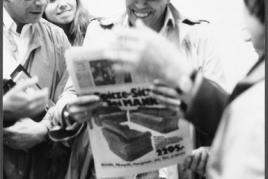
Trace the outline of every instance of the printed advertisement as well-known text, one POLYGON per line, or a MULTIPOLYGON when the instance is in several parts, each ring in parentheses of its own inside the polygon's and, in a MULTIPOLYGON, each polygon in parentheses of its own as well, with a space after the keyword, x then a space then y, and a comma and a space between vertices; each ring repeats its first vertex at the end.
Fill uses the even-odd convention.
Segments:
POLYGON ((98 178, 125 176, 141 173, 154 170, 182 162, 186 155, 190 154, 192 147, 190 137, 190 124, 179 118, 177 112, 168 109, 158 104, 157 100, 150 96, 149 81, 142 81, 134 76, 136 74, 126 73, 117 74, 113 69, 113 63, 99 53, 95 53, 84 48, 74 47, 66 54, 67 62, 67 67, 76 89, 80 95, 89 94, 96 94, 104 101, 108 103, 108 107, 101 107, 96 110, 89 126, 90 134, 90 140, 94 158, 96 173, 98 178))

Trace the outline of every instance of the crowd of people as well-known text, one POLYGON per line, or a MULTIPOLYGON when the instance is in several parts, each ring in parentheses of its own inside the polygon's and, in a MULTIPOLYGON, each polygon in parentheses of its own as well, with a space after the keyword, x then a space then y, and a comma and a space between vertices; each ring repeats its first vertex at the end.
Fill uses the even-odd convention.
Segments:
POLYGON ((102 30, 114 31, 116 35, 113 41, 105 41, 107 48, 103 49, 96 45, 95 50, 106 50, 111 56, 109 60, 125 65, 114 69, 119 72, 127 71, 152 78, 151 96, 168 108, 179 112, 193 127, 192 131, 194 140, 192 154, 186 157, 183 164, 171 166, 154 171, 127 176, 121 178, 135 178, 196 179, 200 178, 215 179, 229 179, 233 178, 258 179, 264 178, 265 173, 264 160, 264 131, 265 118, 264 114, 265 46, 265 0, 243 0, 245 21, 245 25, 251 36, 251 40, 258 54, 259 59, 246 75, 236 86, 232 92, 228 93, 222 61, 217 40, 214 36, 209 22, 205 20, 193 20, 183 16, 170 0, 125 0, 125 14, 106 18, 92 16, 79 0, 3 0, 3 74, 5 91, 3 95, 4 131, 3 141, 4 147, 3 169, 4 179, 83 179, 96 178, 94 163, 94 156, 91 150, 88 125, 94 111, 98 107, 106 105, 97 95, 90 95, 78 96, 73 83, 67 71, 65 59, 65 52, 72 46, 93 46, 98 43, 92 37, 102 30), (19 80, 13 77, 18 66, 28 73, 19 80))

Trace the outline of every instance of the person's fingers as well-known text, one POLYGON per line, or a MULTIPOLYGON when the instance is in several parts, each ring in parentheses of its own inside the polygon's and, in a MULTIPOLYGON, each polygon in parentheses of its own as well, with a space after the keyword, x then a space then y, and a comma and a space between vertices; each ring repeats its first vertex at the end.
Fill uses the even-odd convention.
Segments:
POLYGON ((69 130, 73 130, 80 126, 82 124, 80 124, 76 122, 71 125, 69 125, 64 129, 69 130))
POLYGON ((24 82, 18 82, 16 86, 13 88, 18 91, 24 90, 37 84, 38 80, 38 78, 36 77, 32 77, 31 79, 23 81, 24 82))
POLYGON ((38 101, 37 101, 34 103, 29 104, 29 105, 28 109, 30 110, 29 113, 29 117, 33 117, 33 115, 35 115, 45 110, 46 106, 46 100, 40 100, 38 101))
POLYGON ((38 90, 32 93, 31 95, 26 94, 24 94, 28 96, 28 100, 31 102, 42 101, 47 102, 48 100, 48 90, 47 88, 43 88, 45 89, 38 90))
POLYGON ((191 155, 189 156, 187 156, 184 161, 183 164, 183 169, 189 169, 191 165, 193 158, 191 155))
MULTIPOLYGON (((153 81, 153 85, 156 86, 168 86, 166 83, 159 79, 154 79, 153 81)), ((153 87, 153 86, 152 85, 152 87, 153 87)))
POLYGON ((152 94, 150 94, 152 98, 154 98, 160 103, 169 107, 176 108, 174 109, 179 109, 181 104, 181 101, 177 99, 172 98, 162 95, 164 94, 160 94, 152 92, 150 93, 152 94))
POLYGON ((71 105, 68 109, 68 111, 70 115, 74 115, 78 113, 89 112, 90 112, 96 109, 97 107, 104 106, 105 103, 101 101, 94 101, 96 102, 87 103, 83 105, 79 104, 81 105, 71 105))
POLYGON ((73 106, 87 106, 93 104, 91 103, 99 102, 100 100, 100 98, 98 96, 94 95, 86 95, 84 96, 80 96, 75 99, 69 103, 69 107, 71 108, 73 106))
POLYGON ((158 86, 154 85, 151 89, 152 93, 157 94, 159 94, 165 96, 169 98, 175 98, 179 101, 180 101, 179 98, 180 96, 177 91, 173 88, 167 86, 161 85, 162 86, 156 85, 158 86))
POLYGON ((194 154, 193 155, 193 160, 190 167, 191 170, 196 171, 197 169, 198 164, 200 163, 201 157, 201 152, 199 152, 194 154))
POLYGON ((184 115, 184 114, 179 104, 180 104, 180 102, 176 100, 170 99, 172 98, 163 97, 162 95, 152 94, 151 96, 156 99, 158 103, 163 105, 167 108, 175 112, 176 112, 176 116, 179 117, 183 117, 184 115))
POLYGON ((86 121, 91 120, 92 117, 95 109, 98 109, 96 108, 106 106, 106 103, 102 102, 95 102, 97 103, 93 103, 89 106, 77 107, 79 106, 73 107, 71 107, 70 110, 70 117, 74 120, 80 123, 82 123, 86 121))
POLYGON ((31 87, 26 89, 25 88, 25 92, 27 95, 31 95, 35 93, 36 91, 37 90, 31 87))
MULTIPOLYGON (((85 111, 85 112, 78 113, 74 114, 72 114, 72 118, 75 122, 80 123, 80 124, 85 122, 91 120, 91 113, 85 111)), ((71 126, 72 125, 68 123, 67 126, 71 126)))
POLYGON ((201 153, 201 158, 200 162, 197 167, 197 171, 201 174, 203 175, 205 173, 207 161, 209 156, 208 155, 207 151, 203 150, 201 153))
POLYGON ((48 102, 48 91, 47 89, 43 89, 39 91, 36 91, 35 93, 28 97, 29 98, 28 101, 29 101, 28 106, 29 104, 28 108, 32 114, 36 114, 40 112, 45 109, 46 105, 48 102))

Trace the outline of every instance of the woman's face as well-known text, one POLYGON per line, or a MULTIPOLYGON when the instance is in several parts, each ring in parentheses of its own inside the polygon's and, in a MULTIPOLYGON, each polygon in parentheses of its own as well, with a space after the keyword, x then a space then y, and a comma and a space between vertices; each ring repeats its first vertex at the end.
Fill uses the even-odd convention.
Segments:
POLYGON ((244 5, 243 9, 244 13, 244 23, 246 28, 250 34, 251 36, 252 41, 254 46, 257 51, 257 52, 261 52, 264 50, 265 46, 265 29, 264 24, 261 23, 255 16, 251 14, 245 4, 244 5))
POLYGON ((74 19, 77 7, 77 3, 76 0, 50 0, 50 1, 47 5, 46 9, 45 10, 45 14, 48 20, 56 24, 67 24, 73 21, 74 19))

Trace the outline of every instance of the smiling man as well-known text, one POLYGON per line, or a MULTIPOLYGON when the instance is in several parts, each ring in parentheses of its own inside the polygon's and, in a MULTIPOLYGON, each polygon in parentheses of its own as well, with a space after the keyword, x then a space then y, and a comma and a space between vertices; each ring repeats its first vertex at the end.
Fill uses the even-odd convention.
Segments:
MULTIPOLYGON (((170 0, 125 0, 126 11, 123 15, 119 16, 93 20, 88 27, 84 42, 84 46, 88 45, 92 45, 91 38, 97 31, 104 30, 113 30, 113 28, 118 27, 134 28, 137 20, 140 19, 144 24, 160 34, 176 45, 178 49, 187 55, 188 59, 196 70, 200 71, 204 76, 225 89, 225 78, 221 62, 216 47, 217 43, 213 37, 211 32, 207 26, 207 21, 201 20, 193 21, 181 15, 177 9, 172 4, 170 0)), ((139 174, 136 178, 153 178, 157 177, 173 179, 177 179, 178 175, 176 166, 173 166, 167 169, 160 169, 160 176, 157 170, 151 173, 139 174)), ((201 141, 199 145, 210 145, 212 139, 206 135, 202 135, 200 141, 201 141)), ((179 171, 179 175, 183 174, 179 171)))
POLYGON ((145 24, 156 31, 160 31, 161 28, 165 19, 165 12, 169 3, 169 0, 151 0, 147 1, 135 0, 126 0, 126 6, 128 17, 130 24, 135 24, 135 23, 137 19, 141 19, 144 23, 145 24))
POLYGON ((95 27, 101 27, 102 29, 111 30, 117 26, 131 27, 135 26, 136 20, 139 19, 146 25, 155 31, 158 32, 176 45, 180 50, 185 52, 196 69, 201 71, 209 79, 215 82, 222 87, 225 88, 225 78, 217 48, 217 43, 214 34, 209 26, 209 22, 205 20, 192 20, 183 16, 174 6, 171 2, 171 0, 125 0, 126 12, 122 15, 99 19, 92 21, 87 29, 85 40, 86 45, 90 43, 90 35, 95 33, 93 32, 100 29, 95 27))
MULTIPOLYGON (((62 30, 56 26, 42 19, 41 18, 48 0, 3 0, 3 7, 3 69, 6 78, 11 78, 11 74, 17 68, 19 64, 32 76, 37 76, 39 80, 38 83, 41 88, 47 88, 49 97, 51 104, 57 102, 59 96, 62 92, 68 77, 65 64, 64 52, 70 45, 67 38, 62 30)), ((62 178, 65 173, 65 167, 68 159, 65 160, 63 153, 58 159, 54 147, 52 151, 52 143, 47 138, 47 134, 52 125, 51 118, 53 107, 48 110, 45 116, 40 116, 37 120, 33 116, 25 111, 24 117, 16 116, 15 122, 10 125, 5 127, 3 131, 4 147, 4 166, 3 170, 5 179, 35 179, 62 178)))

